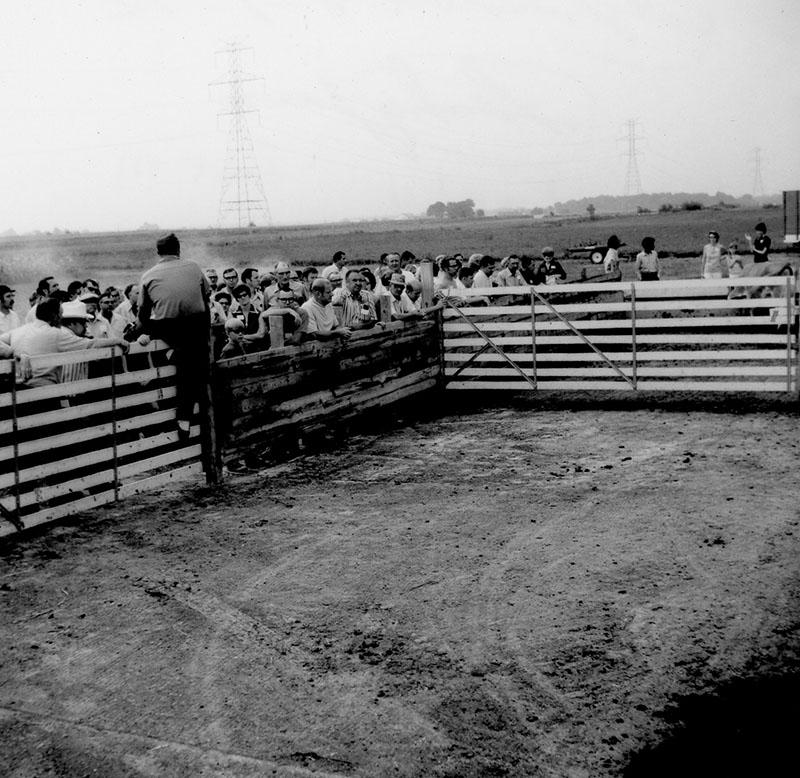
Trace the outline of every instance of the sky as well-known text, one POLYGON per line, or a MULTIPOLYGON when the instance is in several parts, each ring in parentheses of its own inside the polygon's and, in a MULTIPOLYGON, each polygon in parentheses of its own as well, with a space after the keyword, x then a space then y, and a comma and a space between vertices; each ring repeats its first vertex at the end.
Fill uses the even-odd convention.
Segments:
MULTIPOLYGON (((471 199, 483 210, 542 207, 570 199, 628 193, 629 121, 634 120, 636 158, 642 191, 754 194, 759 171, 765 194, 800 188, 800 83, 796 42, 800 27, 798 0, 702 0, 659 2, 560 0, 297 0, 134 0, 28 0, 6 5, 0 35, 0 87, 2 91, 0 230, 128 230, 150 223, 166 229, 214 226, 236 194, 223 186, 237 166, 230 159, 231 48, 238 46, 245 125, 252 143, 247 169, 259 171, 271 223, 280 225, 394 217, 423 213, 432 202, 471 199)), ((236 225, 236 213, 223 213, 223 225, 236 225)), ((268 215, 255 211, 255 221, 263 225, 268 215)))

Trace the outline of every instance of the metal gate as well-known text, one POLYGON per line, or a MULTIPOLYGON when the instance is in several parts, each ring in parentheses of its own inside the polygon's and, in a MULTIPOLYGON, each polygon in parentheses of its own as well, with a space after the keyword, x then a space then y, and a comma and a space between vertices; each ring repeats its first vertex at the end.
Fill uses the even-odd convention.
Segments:
POLYGON ((798 357, 796 284, 794 275, 735 279, 597 283, 471 290, 461 290, 447 299, 444 321, 444 357, 446 386, 451 389, 728 391, 797 392, 798 357))

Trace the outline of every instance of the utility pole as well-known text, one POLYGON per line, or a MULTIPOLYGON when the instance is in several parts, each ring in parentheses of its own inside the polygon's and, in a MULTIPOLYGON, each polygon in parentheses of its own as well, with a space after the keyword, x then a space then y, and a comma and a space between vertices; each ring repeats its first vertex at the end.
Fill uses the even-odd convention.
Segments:
POLYGON ((761 166, 762 162, 761 157, 761 148, 754 148, 755 165, 755 169, 753 189, 753 198, 758 199, 764 197, 764 189, 761 171, 761 166))
POLYGON ((625 196, 637 195, 642 193, 641 181, 638 166, 636 147, 636 140, 639 139, 636 134, 636 119, 629 119, 627 123, 628 131, 627 142, 628 146, 627 157, 628 158, 625 188, 625 196))
POLYGON ((224 227, 234 221, 239 228, 250 228, 260 225, 271 225, 272 221, 247 120, 247 114, 256 112, 245 108, 243 83, 264 79, 241 71, 240 55, 244 50, 236 44, 232 44, 220 53, 228 54, 229 64, 228 80, 213 82, 212 86, 228 85, 230 89, 229 110, 218 115, 229 116, 229 134, 218 214, 218 227, 224 227))

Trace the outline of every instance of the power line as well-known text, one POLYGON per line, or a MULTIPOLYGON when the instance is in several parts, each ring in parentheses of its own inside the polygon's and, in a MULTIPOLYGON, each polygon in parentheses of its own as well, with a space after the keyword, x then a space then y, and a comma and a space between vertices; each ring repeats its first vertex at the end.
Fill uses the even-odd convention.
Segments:
POLYGON ((229 75, 227 80, 212 83, 216 86, 225 85, 230 87, 229 110, 218 115, 230 117, 229 133, 218 214, 218 227, 230 225, 233 213, 238 227, 256 227, 259 223, 270 226, 272 221, 246 115, 254 112, 245 108, 243 83, 264 79, 241 71, 240 54, 244 49, 233 43, 227 48, 221 52, 229 56, 229 75))

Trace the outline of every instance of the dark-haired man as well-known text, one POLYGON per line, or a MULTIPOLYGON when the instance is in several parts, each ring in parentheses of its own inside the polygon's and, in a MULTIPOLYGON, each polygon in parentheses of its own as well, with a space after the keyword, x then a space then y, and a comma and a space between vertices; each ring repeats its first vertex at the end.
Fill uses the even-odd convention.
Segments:
POLYGON ((356 269, 349 269, 346 275, 344 288, 339 287, 334 290, 332 298, 332 305, 338 313, 338 318, 341 325, 355 330, 372 328, 377 322, 375 307, 369 294, 364 290, 365 280, 360 271, 356 269))
POLYGON ((21 321, 19 316, 13 309, 15 302, 15 291, 5 285, 0 285, 0 334, 7 333, 21 325, 21 321))
POLYGON ((320 275, 322 278, 330 280, 330 276, 335 272, 342 278, 345 273, 346 253, 340 250, 334 253, 331 264, 327 266, 321 271, 320 275))
POLYGON ((25 323, 32 323, 35 319, 35 313, 38 303, 50 297, 53 293, 59 289, 59 283, 55 280, 53 276, 43 278, 38 282, 34 297, 36 302, 32 304, 25 318, 25 323))
POLYGON ((158 240, 156 246, 159 261, 142 275, 140 286, 139 319, 146 334, 140 342, 146 343, 150 337, 162 339, 174 350, 177 373, 177 414, 178 432, 181 437, 188 437, 195 403, 204 401, 208 374, 209 342, 209 320, 208 303, 210 288, 206 277, 196 263, 180 257, 180 244, 177 236, 172 233, 158 240))

